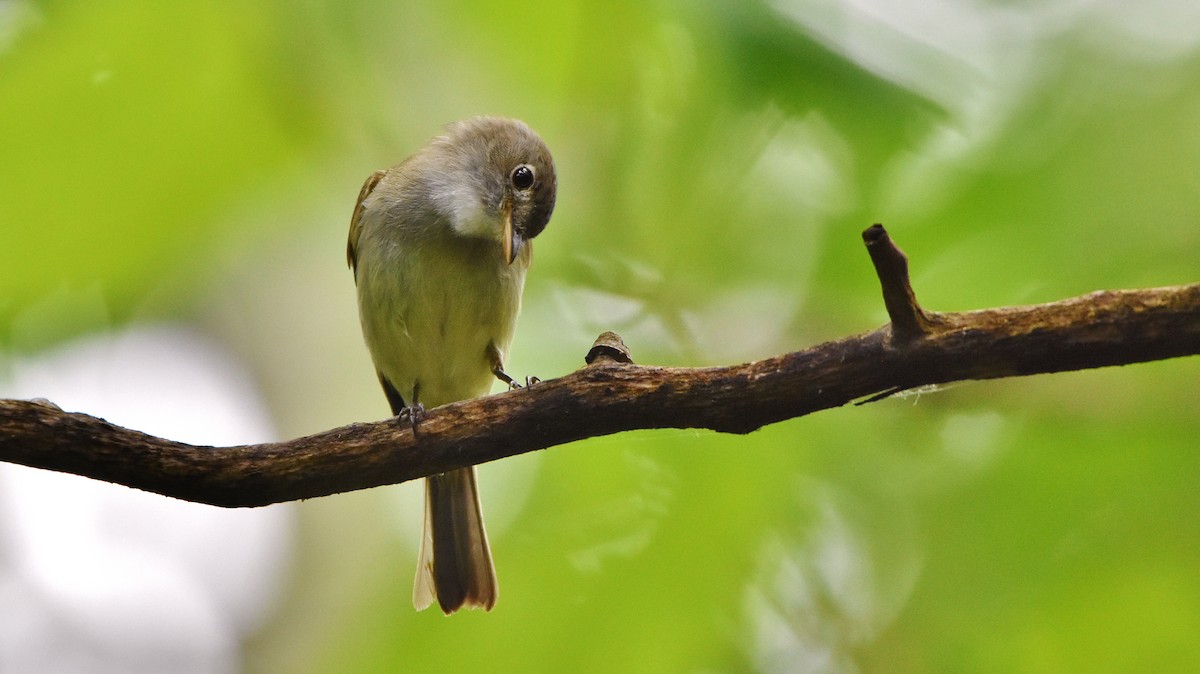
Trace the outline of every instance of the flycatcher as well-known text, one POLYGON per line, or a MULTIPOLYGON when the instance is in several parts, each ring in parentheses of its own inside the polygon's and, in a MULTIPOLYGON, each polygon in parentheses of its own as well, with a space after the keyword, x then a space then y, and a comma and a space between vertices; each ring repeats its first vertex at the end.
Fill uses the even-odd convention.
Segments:
MULTIPOLYGON (((520 307, 524 280, 531 261, 533 239, 546 228, 556 201, 556 174, 551 154, 541 139, 521 121, 493 117, 478 117, 447 125, 446 131, 400 164, 369 176, 362 189, 350 223, 347 257, 356 282, 360 320, 366 345, 393 413, 417 423, 422 409, 489 394, 494 378, 514 384, 503 368, 520 307)), ((447 615, 464 606, 491 609, 497 598, 497 583, 481 511, 473 466, 426 478, 424 523, 413 596, 414 606, 420 611, 436 600, 447 615)))

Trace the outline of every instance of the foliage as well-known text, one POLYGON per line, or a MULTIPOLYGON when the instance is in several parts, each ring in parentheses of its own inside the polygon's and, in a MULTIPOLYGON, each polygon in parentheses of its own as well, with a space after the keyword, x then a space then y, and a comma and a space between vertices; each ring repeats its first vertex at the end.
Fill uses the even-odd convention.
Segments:
MULTIPOLYGON (((224 342, 254 372, 282 435, 292 436, 386 414, 357 333, 350 276, 341 265, 349 213, 362 178, 417 148, 443 122, 482 112, 520 117, 539 130, 557 156, 559 207, 538 248, 512 362, 517 372, 550 377, 577 367, 597 332, 617 329, 642 363, 723 364, 782 352, 878 326, 885 316, 858 231, 881 220, 912 258, 915 290, 930 310, 1050 301, 1096 289, 1195 283, 1200 242, 1200 68, 1193 10, 1164 3, 1117 9, 1102 3, 894 5, 826 2, 492 3, 102 2, 0 4, 0 56, 0 344, 11 354, 34 353, 68 337, 139 321, 177 320, 224 342)), ((1197 363, 1194 359, 1110 370, 978 384, 804 418, 742 437, 676 432, 624 434, 483 467, 482 482, 502 591, 492 615, 414 614, 408 601, 419 507, 412 487, 305 502, 290 589, 274 619, 244 649, 248 667, 265 671, 1115 671, 1183 668, 1200 662, 1200 539, 1197 535, 1197 363)))

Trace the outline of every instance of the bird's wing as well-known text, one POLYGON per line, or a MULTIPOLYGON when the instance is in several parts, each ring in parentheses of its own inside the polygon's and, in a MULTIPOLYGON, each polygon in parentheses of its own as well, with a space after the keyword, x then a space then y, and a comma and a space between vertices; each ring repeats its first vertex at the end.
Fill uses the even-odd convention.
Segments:
POLYGON ((362 229, 362 218, 365 202, 374 189, 385 175, 387 171, 379 170, 371 174, 364 183, 357 200, 352 216, 349 232, 347 248, 347 259, 348 265, 352 271, 356 271, 358 242, 362 229))

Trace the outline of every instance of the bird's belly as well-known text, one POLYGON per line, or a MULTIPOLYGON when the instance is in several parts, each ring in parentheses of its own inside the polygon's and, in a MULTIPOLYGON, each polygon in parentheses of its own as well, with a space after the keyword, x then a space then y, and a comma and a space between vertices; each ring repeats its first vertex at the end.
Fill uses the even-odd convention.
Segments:
POLYGON ((439 320, 422 312, 413 312, 382 328, 392 338, 386 338, 376 360, 380 370, 411 404, 415 401, 430 407, 487 394, 491 389, 492 376, 485 352, 491 337, 478 325, 464 324, 449 317, 439 320))
POLYGON ((519 306, 521 278, 513 280, 501 275, 484 275, 469 267, 456 269, 441 260, 441 264, 431 265, 423 259, 400 266, 412 273, 384 274, 360 280, 359 297, 365 339, 376 367, 411 406, 415 401, 430 407, 488 394, 494 381, 489 351, 492 343, 504 354, 511 339, 519 306))

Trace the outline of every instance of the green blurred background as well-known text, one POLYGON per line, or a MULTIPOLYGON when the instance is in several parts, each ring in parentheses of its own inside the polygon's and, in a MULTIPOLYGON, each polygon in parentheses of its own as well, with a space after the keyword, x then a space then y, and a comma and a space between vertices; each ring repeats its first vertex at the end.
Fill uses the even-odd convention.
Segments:
MULTIPOLYGON (((1200 9, 1194 3, 1012 2, 582 2, 160 2, 0 0, 0 366, 88 334, 159 322, 185 326, 233 353, 258 386, 281 438, 387 416, 359 334, 344 245, 353 200, 369 172, 398 162, 451 120, 482 113, 520 117, 540 132, 555 154, 561 183, 556 215, 538 244, 510 370, 550 378, 577 368, 598 331, 617 329, 642 364, 717 365, 764 357, 877 327, 887 319, 858 232, 881 221, 910 255, 917 294, 929 309, 956 310, 1055 300, 1096 290, 1200 281, 1200 9)), ((742 438, 690 431, 628 433, 510 459, 480 469, 502 594, 492 614, 413 613, 409 599, 420 513, 414 484, 299 503, 296 548, 269 620, 242 641, 241 667, 250 672, 655 671, 1200 671, 1200 361, 1194 358, 1114 369, 972 384, 784 422, 742 438)))

